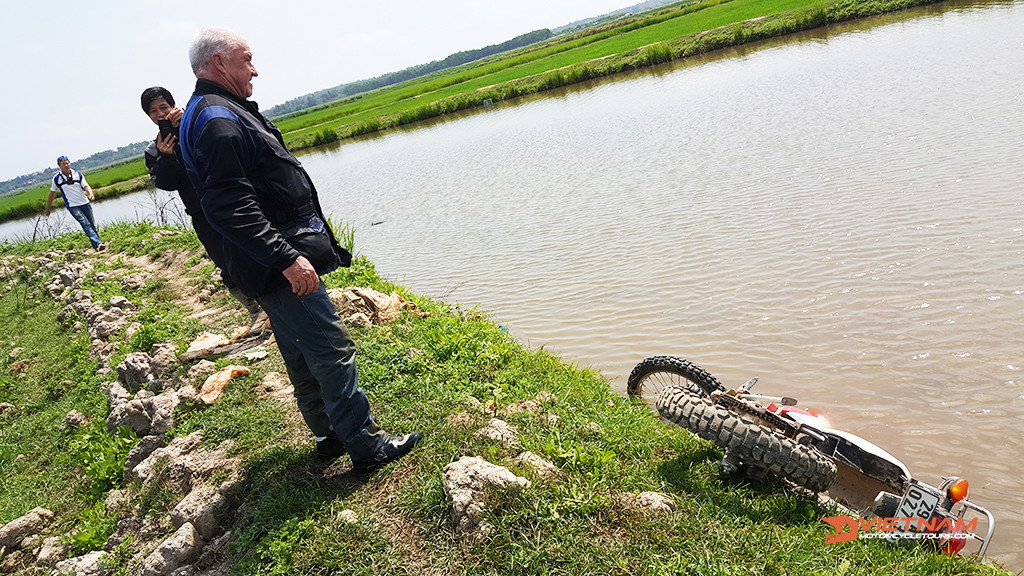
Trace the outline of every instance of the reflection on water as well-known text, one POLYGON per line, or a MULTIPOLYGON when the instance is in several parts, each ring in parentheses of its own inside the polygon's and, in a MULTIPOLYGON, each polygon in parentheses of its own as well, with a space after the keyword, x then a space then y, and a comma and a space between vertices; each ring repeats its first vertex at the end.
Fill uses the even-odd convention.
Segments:
POLYGON ((972 496, 995 511, 1000 523, 992 554, 1010 567, 1023 568, 1024 518, 1020 506, 1024 398, 1020 341, 1024 341, 1024 141, 1024 3, 970 3, 927 7, 913 19, 880 19, 806 35, 800 43, 776 42, 687 66, 637 74, 628 81, 599 84, 359 143, 304 157, 330 211, 357 227, 357 244, 382 273, 414 290, 489 310, 520 339, 601 371, 619 391, 631 367, 647 355, 673 354, 689 358, 734 386, 757 374, 764 389, 792 395, 827 412, 833 422, 876 441, 934 484, 940 474, 958 474, 974 480, 972 496))
POLYGON ((487 309, 519 339, 601 371, 618 391, 632 366, 648 355, 671 354, 687 357, 732 386, 759 375, 763 389, 801 398, 802 404, 823 409, 835 424, 877 442, 933 485, 943 473, 972 479, 972 498, 993 510, 1000 522, 991 555, 1016 571, 1024 568, 1024 513, 1021 509, 1024 415, 1024 206, 1024 1, 941 3, 904 15, 880 18, 732 51, 691 64, 638 73, 628 80, 569 90, 304 156, 329 212, 357 227, 357 246, 387 276, 416 292, 487 309))

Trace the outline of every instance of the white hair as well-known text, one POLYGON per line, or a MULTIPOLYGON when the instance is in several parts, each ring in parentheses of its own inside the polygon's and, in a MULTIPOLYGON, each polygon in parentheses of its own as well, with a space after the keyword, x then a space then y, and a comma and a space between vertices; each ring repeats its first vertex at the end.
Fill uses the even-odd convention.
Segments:
POLYGON ((209 27, 198 30, 189 49, 189 58, 193 73, 198 76, 205 68, 215 54, 225 55, 239 46, 249 45, 244 37, 227 28, 209 27))

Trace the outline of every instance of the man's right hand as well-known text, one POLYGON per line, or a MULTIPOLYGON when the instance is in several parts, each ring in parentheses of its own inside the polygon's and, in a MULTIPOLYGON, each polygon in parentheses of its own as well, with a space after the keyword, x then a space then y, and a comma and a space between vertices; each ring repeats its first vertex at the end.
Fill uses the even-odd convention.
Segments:
POLYGON ((303 256, 299 256, 283 273, 290 283, 292 288, 293 293, 301 296, 313 293, 319 288, 320 279, 310 262, 303 256))

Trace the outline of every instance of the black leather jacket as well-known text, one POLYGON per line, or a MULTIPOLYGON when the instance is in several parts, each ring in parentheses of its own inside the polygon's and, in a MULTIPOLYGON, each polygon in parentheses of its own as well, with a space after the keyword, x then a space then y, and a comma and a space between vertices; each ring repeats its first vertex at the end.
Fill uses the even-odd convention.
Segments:
POLYGON ((339 245, 322 212, 314 185, 299 161, 286 149, 280 131, 260 113, 255 103, 235 96, 216 83, 200 78, 180 124, 180 147, 189 177, 198 194, 202 209, 208 221, 224 238, 225 269, 246 294, 255 297, 290 284, 281 272, 304 255, 321 275, 351 263, 351 254, 339 245))
POLYGON ((202 211, 197 194, 186 174, 184 165, 179 162, 179 154, 164 155, 160 153, 155 140, 149 143, 144 153, 144 158, 151 182, 158 189, 170 191, 177 191, 187 214, 193 217, 203 217, 202 211))

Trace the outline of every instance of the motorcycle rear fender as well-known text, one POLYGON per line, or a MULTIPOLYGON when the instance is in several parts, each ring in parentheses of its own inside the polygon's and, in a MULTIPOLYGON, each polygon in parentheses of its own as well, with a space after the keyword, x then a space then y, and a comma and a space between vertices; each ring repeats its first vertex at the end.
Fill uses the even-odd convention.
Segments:
POLYGON ((834 429, 818 429, 826 438, 825 442, 815 444, 816 448, 828 455, 862 472, 867 475, 893 487, 902 495, 903 489, 912 478, 910 471, 900 460, 876 445, 860 437, 845 431, 834 429))

